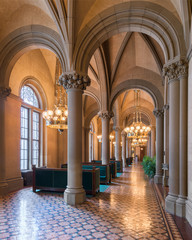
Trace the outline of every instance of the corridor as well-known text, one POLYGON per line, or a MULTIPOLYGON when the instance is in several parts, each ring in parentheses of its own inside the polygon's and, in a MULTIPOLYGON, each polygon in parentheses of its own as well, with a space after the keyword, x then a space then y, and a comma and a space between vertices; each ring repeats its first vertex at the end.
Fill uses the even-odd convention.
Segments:
POLYGON ((119 177, 112 181, 112 183, 103 193, 99 193, 96 197, 88 197, 86 202, 76 208, 65 204, 63 200, 63 194, 43 192, 33 193, 31 188, 26 188, 8 195, 0 199, 0 239, 22 240, 35 239, 76 239, 80 240, 87 239, 170 239, 182 239, 172 219, 171 215, 166 214, 166 219, 163 211, 160 206, 153 186, 144 175, 141 164, 134 164, 130 167, 125 169, 124 173, 119 177))

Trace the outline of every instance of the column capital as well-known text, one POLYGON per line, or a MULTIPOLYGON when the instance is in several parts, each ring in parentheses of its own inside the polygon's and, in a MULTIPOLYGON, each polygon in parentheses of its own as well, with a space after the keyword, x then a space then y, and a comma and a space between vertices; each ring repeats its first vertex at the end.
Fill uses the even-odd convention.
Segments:
POLYGON ((112 128, 114 129, 112 130, 117 131, 121 131, 121 128, 118 126, 116 126, 112 128))
POLYGON ((124 131, 122 131, 121 134, 122 137, 126 137, 127 135, 128 134, 124 131))
POLYGON ((169 110, 169 105, 167 104, 163 106, 163 108, 164 112, 168 110, 169 110))
POLYGON ((81 75, 75 72, 71 72, 73 73, 63 73, 59 78, 59 84, 63 86, 66 90, 68 89, 72 89, 72 88, 76 89, 85 90, 87 86, 90 86, 91 81, 88 75, 81 75))
POLYGON ((10 95, 11 91, 11 89, 9 86, 8 88, 0 87, 0 99, 3 98, 4 98, 10 95))
POLYGON ((154 114, 156 118, 160 117, 164 117, 163 116, 164 111, 162 110, 156 109, 153 111, 153 115, 154 114))
POLYGON ((111 112, 107 111, 100 111, 98 114, 100 118, 105 119, 109 119, 113 117, 114 115, 112 111, 111 112))
POLYGON ((162 73, 163 73, 163 77, 168 77, 168 83, 173 82, 171 81, 179 80, 181 77, 189 75, 188 74, 188 62, 185 60, 180 60, 178 61, 173 63, 169 65, 164 67, 162 73))

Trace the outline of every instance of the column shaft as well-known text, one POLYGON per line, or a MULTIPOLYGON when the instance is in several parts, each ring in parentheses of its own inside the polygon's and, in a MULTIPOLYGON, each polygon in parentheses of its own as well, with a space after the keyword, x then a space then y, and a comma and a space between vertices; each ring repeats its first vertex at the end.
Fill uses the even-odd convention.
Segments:
POLYGON ((155 146, 155 126, 152 126, 151 129, 151 157, 154 157, 156 155, 155 146))
POLYGON ((126 160, 126 134, 124 134, 126 133, 122 134, 122 156, 123 164, 123 168, 125 168, 126 160))
POLYGON ((185 75, 180 77, 180 122, 179 143, 179 192, 179 199, 177 200, 176 207, 176 215, 181 217, 185 217, 185 206, 187 198, 187 75, 185 75))
POLYGON ((68 120, 68 184, 64 194, 64 198, 67 203, 73 205, 84 202, 85 200, 85 192, 82 186, 82 130, 82 90, 73 88, 67 90, 68 96, 68 107, 69 111, 68 120))
POLYGON ((163 111, 161 110, 155 110, 154 113, 156 117, 156 173, 154 178, 154 182, 157 183, 162 183, 162 172, 163 154, 163 111))
POLYGON ((117 161, 120 161, 121 159, 120 143, 121 137, 121 132, 120 128, 116 128, 115 133, 116 142, 115 149, 115 157, 117 161))
POLYGON ((94 151, 94 159, 92 160, 98 160, 98 142, 97 135, 95 132, 94 134, 93 137, 94 135, 93 141, 94 139, 93 143, 94 149, 93 147, 94 151))
POLYGON ((176 210, 176 206, 175 203, 177 199, 179 192, 179 100, 180 96, 179 89, 179 82, 178 80, 174 80, 169 83, 170 102, 169 113, 169 166, 169 193, 167 197, 166 198, 165 205, 165 209, 169 212, 173 214, 175 214, 176 210))
POLYGON ((102 164, 108 164, 109 162, 109 118, 107 117, 103 117, 102 120, 102 164))

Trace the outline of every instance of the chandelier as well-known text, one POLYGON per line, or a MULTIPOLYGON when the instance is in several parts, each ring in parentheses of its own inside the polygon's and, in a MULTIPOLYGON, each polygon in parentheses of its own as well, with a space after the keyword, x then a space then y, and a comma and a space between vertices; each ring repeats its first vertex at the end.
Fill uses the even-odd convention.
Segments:
POLYGON ((61 133, 65 130, 63 129, 68 129, 67 121, 68 113, 67 100, 67 96, 66 92, 63 87, 56 83, 56 91, 55 96, 56 94, 55 100, 55 104, 53 109, 51 109, 47 110, 42 113, 43 118, 46 120, 46 126, 57 129, 61 133))
POLYGON ((133 118, 133 122, 129 127, 125 128, 125 130, 127 133, 127 137, 131 139, 132 139, 132 141, 131 145, 134 146, 141 146, 146 145, 148 136, 148 134, 151 130, 151 128, 143 123, 141 120, 141 112, 138 111, 139 105, 139 96, 140 90, 134 90, 135 94, 135 112, 133 118))

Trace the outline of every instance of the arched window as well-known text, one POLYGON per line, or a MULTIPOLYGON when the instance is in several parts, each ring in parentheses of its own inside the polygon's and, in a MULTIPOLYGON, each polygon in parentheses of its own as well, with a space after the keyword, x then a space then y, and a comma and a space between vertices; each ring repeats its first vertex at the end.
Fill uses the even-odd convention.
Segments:
POLYGON ((20 150, 20 166, 21 170, 25 170, 33 168, 32 167, 32 165, 40 166, 40 150, 41 132, 40 130, 41 126, 41 122, 40 113, 41 115, 40 103, 36 91, 30 86, 26 85, 22 87, 20 96, 23 101, 22 103, 21 110, 21 129, 20 150))

